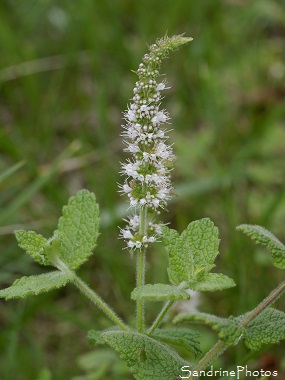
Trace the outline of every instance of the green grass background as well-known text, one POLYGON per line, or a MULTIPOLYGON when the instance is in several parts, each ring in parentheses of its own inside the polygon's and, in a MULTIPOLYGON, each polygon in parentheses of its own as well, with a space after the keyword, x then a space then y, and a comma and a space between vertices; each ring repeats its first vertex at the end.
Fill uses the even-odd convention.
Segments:
MULTIPOLYGON (((102 211, 101 234, 95 254, 80 270, 82 277, 114 306, 119 315, 133 324, 134 304, 128 299, 135 282, 134 262, 123 248, 123 242, 117 238, 127 204, 118 192, 120 161, 126 160, 120 136, 123 111, 129 101, 136 77, 131 71, 136 69, 148 46, 159 36, 185 33, 195 39, 188 46, 173 54, 163 65, 171 90, 166 93, 163 105, 171 114, 173 126, 171 137, 177 158, 173 179, 177 195, 162 218, 181 232, 190 221, 209 216, 219 228, 221 235, 221 254, 217 262, 218 270, 234 278, 238 285, 235 289, 202 296, 201 309, 221 316, 236 315, 253 308, 284 278, 284 273, 272 267, 269 254, 254 245, 234 227, 241 223, 263 224, 285 242, 285 191, 284 184, 285 162, 285 63, 285 3, 281 0, 174 0, 97 0, 68 1, 64 0, 1 0, 0 5, 0 281, 2 289, 20 276, 42 273, 42 269, 16 246, 13 229, 34 229, 48 238, 55 228, 62 207, 77 190, 85 188, 95 192, 102 211)), ((106 328, 110 323, 69 285, 62 290, 20 301, 0 302, 0 380, 48 380, 122 378, 130 378, 111 356, 114 366, 91 368, 104 360, 97 356, 76 358, 89 350, 85 333, 91 328, 106 328)), ((156 245, 149 254, 147 282, 166 281, 166 255, 162 246, 156 245)), ((275 361, 275 367, 281 368, 285 350, 283 342, 277 347, 269 347, 257 354, 251 363, 260 367, 265 355, 275 361)), ((229 351, 219 363, 224 368, 247 361, 248 351, 240 345, 229 351)), ((214 340, 214 335, 207 336, 203 330, 203 349, 209 348, 214 340)), ((148 306, 148 318, 150 322, 161 305, 148 306)), ((279 299, 278 306, 285 310, 285 299, 279 299)))

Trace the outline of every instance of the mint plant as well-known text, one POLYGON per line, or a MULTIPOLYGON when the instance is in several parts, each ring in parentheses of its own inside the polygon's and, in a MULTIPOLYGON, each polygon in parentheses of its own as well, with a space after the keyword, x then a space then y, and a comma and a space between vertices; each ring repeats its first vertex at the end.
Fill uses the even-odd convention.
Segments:
MULTIPOLYGON (((173 323, 204 323, 217 332, 219 340, 210 351, 202 355, 199 342, 199 334, 194 329, 164 326, 165 315, 176 301, 190 299, 188 289, 211 292, 235 286, 235 282, 224 274, 212 272, 219 249, 219 230, 209 218, 191 222, 181 234, 156 220, 161 210, 165 208, 173 192, 170 176, 175 158, 171 145, 167 145, 168 131, 165 126, 171 121, 167 111, 161 109, 161 92, 167 89, 167 80, 159 81, 161 61, 173 51, 193 40, 181 35, 159 39, 150 47, 137 71, 138 79, 135 86, 133 99, 124 115, 125 121, 123 135, 127 151, 131 156, 122 166, 124 181, 119 190, 128 196, 133 213, 127 221, 127 226, 120 230, 120 236, 126 243, 126 248, 136 260, 136 286, 130 296, 136 303, 136 326, 128 326, 106 302, 77 275, 76 270, 87 261, 96 246, 99 233, 99 208, 94 194, 86 190, 79 191, 64 208, 56 229, 51 237, 47 239, 33 231, 14 231, 19 245, 40 265, 51 266, 56 270, 36 276, 21 277, 9 287, 0 291, 0 296, 7 300, 43 293, 70 283, 76 286, 91 302, 102 310, 115 326, 103 331, 89 330, 88 337, 90 343, 110 346, 118 353, 136 380, 147 380, 198 379, 211 363, 228 348, 242 340, 250 350, 259 350, 263 345, 276 343, 285 338, 285 313, 270 307, 285 290, 285 280, 265 298, 254 310, 242 315, 225 318, 201 312, 182 313, 175 316, 173 323), (146 259, 149 246, 157 241, 162 241, 168 253, 168 284, 145 284, 146 259), (145 302, 166 302, 150 327, 145 324, 145 302), (181 357, 174 347, 188 352, 192 357, 191 362, 181 357), (200 358, 195 365, 195 359, 200 358)), ((273 257, 273 265, 280 269, 285 269, 285 246, 273 234, 262 227, 243 224, 237 228, 268 249, 273 257)))

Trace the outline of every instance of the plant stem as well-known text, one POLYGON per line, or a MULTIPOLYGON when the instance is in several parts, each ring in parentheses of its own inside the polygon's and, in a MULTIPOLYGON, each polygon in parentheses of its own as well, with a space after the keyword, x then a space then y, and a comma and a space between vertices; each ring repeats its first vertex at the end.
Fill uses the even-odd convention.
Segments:
POLYGON ((99 295, 90 288, 89 287, 81 278, 75 275, 73 284, 74 283, 80 291, 105 313, 107 317, 111 320, 122 329, 122 330, 127 331, 129 330, 128 326, 124 323, 110 307, 110 306, 105 303, 99 295))
MULTIPOLYGON (((145 249, 143 250, 138 252, 137 255, 137 279, 136 286, 143 286, 145 283, 145 249)), ((137 300, 136 302, 137 322, 137 326, 138 332, 139 332, 143 333, 145 328, 144 313, 144 301, 142 300, 137 300)))
MULTIPOLYGON (((159 328, 159 326, 163 320, 163 319, 168 311, 176 300, 169 300, 171 301, 167 301, 160 312, 157 316, 149 330, 148 333, 149 334, 153 333, 158 326, 159 328)), ((188 287, 186 282, 182 282, 177 288, 181 290, 183 289, 187 289, 187 287, 188 287)))
POLYGON ((71 271, 65 263, 57 257, 54 260, 54 264, 60 271, 64 272, 68 272, 73 274, 73 283, 87 298, 104 312, 106 316, 123 330, 128 332, 129 328, 117 315, 111 308, 108 304, 104 302, 102 298, 94 291, 79 277, 74 273, 76 272, 71 271))
MULTIPOLYGON (((249 313, 245 319, 238 324, 238 326, 243 327, 247 326, 251 321, 255 318, 270 305, 274 303, 281 295, 285 289, 285 280, 277 286, 256 308, 249 313)), ((222 341, 218 341, 210 350, 192 370, 198 372, 205 369, 213 360, 221 355, 229 346, 222 341)), ((189 380, 193 380, 197 377, 191 376, 190 375, 189 380)))
POLYGON ((155 330, 160 325, 163 320, 163 319, 168 311, 175 301, 176 300, 170 300, 172 301, 167 301, 160 312, 157 316, 153 323, 148 332, 148 334, 152 334, 155 330))
MULTIPOLYGON (((136 286, 141 286, 145 285, 145 274, 146 248, 144 248, 137 253, 136 282, 136 286)), ((138 332, 143 333, 145 330, 145 319, 144 300, 137 300, 136 303, 137 327, 138 332)), ((147 231, 148 217, 148 210, 146 206, 143 206, 140 211, 140 228, 139 232, 142 237, 146 235, 147 231)))
MULTIPOLYGON (((223 353, 228 347, 225 343, 219 340, 207 353, 196 366, 192 369, 192 373, 195 372, 193 371, 198 372, 205 369, 212 361, 223 353)), ((191 380, 198 378, 195 376, 191 376, 190 375, 189 380, 193 379, 191 380)))
POLYGON ((276 301, 282 294, 285 289, 285 280, 279 284, 255 309, 250 312, 244 320, 240 322, 239 326, 243 327, 250 323, 254 318, 258 315, 267 307, 276 301))

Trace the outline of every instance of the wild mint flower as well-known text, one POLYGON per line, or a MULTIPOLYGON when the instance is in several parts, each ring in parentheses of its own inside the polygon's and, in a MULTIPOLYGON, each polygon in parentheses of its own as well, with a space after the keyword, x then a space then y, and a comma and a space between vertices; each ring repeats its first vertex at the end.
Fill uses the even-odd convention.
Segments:
POLYGON ((153 243, 161 233, 160 224, 155 223, 154 216, 160 213, 160 209, 164 208, 171 197, 172 188, 170 175, 175 157, 172 150, 172 146, 166 144, 168 137, 168 129, 164 126, 170 122, 170 118, 166 110, 161 109, 161 91, 168 89, 166 80, 158 81, 161 62, 171 51, 192 40, 181 36, 175 36, 171 38, 166 37, 156 41, 156 43, 150 46, 150 53, 144 55, 143 60, 137 69, 138 80, 133 91, 134 95, 132 101, 124 115, 125 123, 122 135, 126 146, 125 151, 132 155, 122 166, 121 174, 125 176, 125 183, 120 186, 122 192, 128 195, 130 207, 134 208, 134 214, 128 221, 127 227, 121 230, 120 236, 124 239, 131 250, 147 247, 149 243, 153 243))

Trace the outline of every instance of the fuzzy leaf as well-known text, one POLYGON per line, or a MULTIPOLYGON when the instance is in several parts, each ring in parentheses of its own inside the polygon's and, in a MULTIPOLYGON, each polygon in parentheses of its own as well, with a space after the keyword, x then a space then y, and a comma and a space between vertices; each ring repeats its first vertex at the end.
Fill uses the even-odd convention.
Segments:
POLYGON ((63 215, 59 218, 58 229, 55 234, 61 240, 60 255, 63 261, 67 264, 70 269, 75 270, 88 259, 96 245, 99 232, 99 208, 94 194, 86 190, 81 190, 73 197, 69 199, 68 205, 63 208, 63 215))
POLYGON ((48 273, 34 276, 24 277, 14 281, 14 283, 9 287, 0 291, 0 297, 7 300, 13 298, 23 298, 29 295, 37 295, 41 293, 65 286, 69 282, 73 280, 73 273, 66 273, 58 271, 54 271, 48 273))
POLYGON ((131 298, 134 300, 138 300, 138 299, 142 300, 151 301, 159 301, 189 299, 190 295, 183 290, 178 289, 172 286, 164 284, 147 284, 147 285, 136 287, 131 294, 131 298))
POLYGON ((106 329, 102 330, 89 330, 87 334, 87 339, 90 344, 97 345, 97 344, 104 345, 106 344, 102 337, 102 334, 106 332, 115 331, 121 331, 121 329, 116 325, 117 326, 112 326, 106 329))
POLYGON ((106 343, 115 349, 119 354, 121 358, 129 368, 136 380, 173 380, 181 371, 181 367, 190 364, 185 361, 174 351, 166 345, 144 334, 129 332, 118 331, 116 332, 108 332, 101 334, 106 343))
POLYGON ((285 339, 285 313, 281 311, 277 310, 273 308, 267 308, 261 313, 245 327, 246 331, 244 335, 244 340, 247 347, 252 350, 259 350, 263 345, 268 344, 275 344, 285 339))
POLYGON ((26 251, 35 261, 43 265, 52 265, 51 261, 48 258, 45 254, 44 249, 45 244, 47 243, 47 239, 45 239, 42 235, 38 234, 37 234, 33 231, 18 230, 14 232, 19 246, 20 247, 26 251))
POLYGON ((179 346, 184 348, 189 351, 192 351, 195 357, 199 356, 201 353, 199 337, 200 337, 200 334, 187 328, 167 328, 165 329, 157 329, 154 334, 150 335, 153 337, 168 344, 179 346))
POLYGON ((236 285, 234 281, 230 278, 227 276, 223 274, 211 273, 207 273, 203 278, 194 283, 191 287, 193 290, 200 291, 215 291, 233 287, 236 285))
POLYGON ((173 321, 174 323, 183 322, 200 322, 210 326, 214 330, 218 333, 218 337, 222 340, 228 345, 232 345, 236 343, 237 339, 243 334, 245 328, 238 326, 238 325, 234 317, 229 317, 228 319, 205 313, 183 313, 175 317, 173 321))
POLYGON ((94 345, 99 344, 104 345, 105 343, 101 336, 102 335, 102 331, 94 330, 89 330, 87 335, 87 339, 89 343, 94 345))
POLYGON ((177 231, 162 226, 163 239, 167 249, 169 257, 169 263, 168 272, 170 281, 175 285, 179 285, 182 282, 186 282, 191 289, 202 290, 217 290, 229 287, 234 286, 234 282, 226 276, 218 274, 213 274, 209 275, 208 273, 214 266, 214 260, 218 254, 219 240, 220 242, 218 229, 210 219, 206 218, 190 223, 180 236, 177 231))
POLYGON ((164 226, 162 229, 163 231, 163 238, 167 248, 169 256, 169 266, 168 271, 170 280, 173 284, 178 285, 185 280, 189 284, 194 281, 201 271, 208 271, 213 267, 213 263, 218 253, 219 240, 218 235, 218 230, 210 219, 206 218, 190 223, 188 226, 182 233, 181 235, 176 231, 164 226))
POLYGON ((285 269, 285 245, 276 237, 269 231, 263 227, 256 225, 241 224, 243 225, 238 226, 237 229, 243 232, 249 236, 255 241, 259 244, 265 246, 271 253, 273 257, 273 265, 280 269, 285 269))

